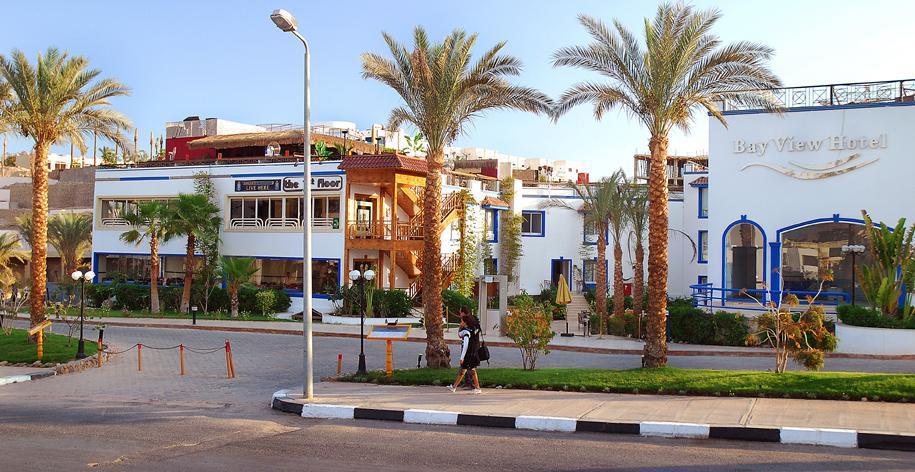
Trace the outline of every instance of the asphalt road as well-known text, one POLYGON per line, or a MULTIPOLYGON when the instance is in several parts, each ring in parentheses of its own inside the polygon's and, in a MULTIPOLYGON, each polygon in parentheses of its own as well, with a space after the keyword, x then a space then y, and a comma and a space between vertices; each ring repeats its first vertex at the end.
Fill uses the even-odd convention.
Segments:
MULTIPOLYGON (((301 384, 301 338, 296 336, 116 327, 108 330, 105 337, 117 348, 140 342, 155 348, 183 344, 195 348, 220 347, 227 336, 232 342, 238 378, 225 379, 225 358, 221 352, 205 355, 187 353, 187 376, 178 376, 178 351, 143 350, 143 372, 137 372, 134 351, 120 355, 102 369, 0 387, 0 470, 208 470, 231 471, 289 470, 683 470, 915 470, 915 453, 857 450, 704 440, 670 440, 608 435, 542 433, 462 427, 432 427, 365 421, 312 421, 270 410, 267 404, 272 391, 301 384)), ((316 338, 316 374, 323 377, 335 373, 337 352, 345 353, 345 370, 355 369, 358 339, 316 338)), ((556 352, 544 358, 543 365, 636 367, 637 357, 556 352)), ((713 367, 766 368, 770 360, 753 358, 683 358, 671 358, 673 365, 713 367)), ((826 366, 853 370, 857 367, 886 371, 913 371, 914 362, 832 360, 826 366)), ((395 346, 396 366, 414 366, 423 344, 406 343, 395 346)), ((494 365, 518 365, 519 355, 515 349, 493 349, 494 365)), ((367 342, 369 368, 383 367, 383 343, 367 342)))

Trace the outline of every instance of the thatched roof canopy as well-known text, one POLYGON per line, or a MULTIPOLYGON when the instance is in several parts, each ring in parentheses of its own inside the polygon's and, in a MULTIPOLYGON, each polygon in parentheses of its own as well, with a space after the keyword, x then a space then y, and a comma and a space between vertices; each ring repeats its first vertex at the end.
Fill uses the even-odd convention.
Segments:
MULTIPOLYGON (((301 130, 288 130, 284 131, 274 131, 232 134, 209 136, 188 142, 188 149, 205 149, 209 148, 222 149, 253 147, 265 147, 273 144, 286 145, 303 143, 303 134, 301 130)), ((342 145, 344 140, 340 137, 315 133, 311 133, 312 144, 324 141, 329 148, 337 144, 342 145)), ((346 144, 353 152, 364 153, 375 153, 375 145, 349 139, 346 144)))

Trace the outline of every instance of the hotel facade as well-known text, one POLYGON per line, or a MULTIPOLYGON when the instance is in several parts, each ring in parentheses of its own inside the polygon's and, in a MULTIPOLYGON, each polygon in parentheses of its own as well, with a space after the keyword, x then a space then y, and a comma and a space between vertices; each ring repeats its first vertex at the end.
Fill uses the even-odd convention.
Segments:
MULTIPOLYGON (((747 306, 742 289, 763 300, 777 297, 779 289, 800 293, 813 292, 826 274, 832 274, 824 301, 847 301, 854 288, 850 257, 841 251, 845 245, 870 244, 864 236, 861 210, 867 210, 874 220, 894 224, 899 217, 915 218, 906 183, 915 173, 915 101, 915 80, 783 89, 774 92, 786 108, 783 114, 725 107, 726 128, 710 118, 708 157, 674 157, 667 163, 670 190, 669 295, 697 297, 701 304, 712 306, 747 306)), ((441 237, 445 284, 452 282, 462 239, 484 248, 475 271, 480 275, 498 272, 501 241, 500 216, 509 211, 521 217, 521 255, 509 293, 537 293, 564 275, 577 293, 595 285, 596 237, 584 224, 582 202, 566 184, 514 181, 514 201, 503 201, 498 175, 450 169, 443 178, 442 233, 427 235, 420 221, 425 169, 425 160, 385 151, 361 140, 356 150, 360 155, 314 162, 312 170, 313 271, 316 309, 329 314, 333 308, 327 295, 346 282, 346 273, 353 268, 375 268, 378 287, 418 291, 421 241, 427 237, 441 237)), ((129 168, 99 168, 95 178, 93 267, 103 281, 116 273, 140 280, 148 273, 149 247, 128 245, 118 238, 126 228, 120 213, 145 199, 166 199, 194 191, 194 177, 206 173, 214 184, 222 218, 221 253, 258 259, 257 285, 286 289, 298 310, 301 306, 303 188, 301 163, 293 156, 302 154, 301 132, 265 131, 200 137, 182 144, 192 149, 207 149, 208 159, 156 161, 129 168)), ((183 273, 184 239, 174 239, 160 247, 162 277, 168 283, 178 283, 183 273)), ((623 245, 624 279, 631 284, 633 240, 628 233, 623 245)), ((635 156, 635 178, 647 176, 645 157, 635 156)), ((858 265, 868 260, 865 253, 857 258, 858 265)), ((612 250, 608 250, 609 268, 613 267, 612 250)))

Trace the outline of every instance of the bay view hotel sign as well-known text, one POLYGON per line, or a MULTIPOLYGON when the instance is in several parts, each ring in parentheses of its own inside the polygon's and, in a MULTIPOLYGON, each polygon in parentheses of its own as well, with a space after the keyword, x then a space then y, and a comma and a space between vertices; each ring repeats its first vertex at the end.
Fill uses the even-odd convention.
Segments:
POLYGON ((840 158, 816 162, 789 160, 786 165, 760 160, 742 166, 741 171, 755 167, 762 167, 799 180, 812 180, 832 177, 850 172, 876 162, 880 158, 874 153, 869 153, 865 151, 878 151, 887 149, 888 145, 887 133, 877 135, 852 137, 839 135, 808 139, 786 136, 760 141, 741 139, 733 140, 732 153, 740 155, 747 155, 758 158, 764 158, 770 152, 794 154, 805 154, 829 151, 840 153, 840 158))
MULTIPOLYGON (((235 180, 235 192, 281 192, 279 191, 294 193, 304 191, 303 178, 299 177, 286 177, 282 179, 235 180)), ((311 181, 311 191, 340 191, 342 188, 343 180, 342 176, 312 176, 311 181)))

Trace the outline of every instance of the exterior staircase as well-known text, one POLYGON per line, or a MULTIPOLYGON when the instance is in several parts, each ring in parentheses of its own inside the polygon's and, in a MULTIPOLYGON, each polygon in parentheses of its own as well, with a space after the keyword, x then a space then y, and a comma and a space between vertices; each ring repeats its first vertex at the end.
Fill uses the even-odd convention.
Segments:
MULTIPOLYGON (((592 312, 590 305, 582 294, 578 293, 572 293, 572 302, 566 306, 566 322, 568 322, 568 328, 570 333, 581 334, 583 327, 579 327, 579 314, 582 312, 592 312)), ((553 325, 554 331, 558 332, 564 332, 565 328, 565 323, 561 321, 562 325, 559 331, 556 330, 557 326, 553 325)))
MULTIPOLYGON (((395 263, 413 280, 406 292, 414 299, 421 291, 421 256, 414 251, 409 252, 399 252, 395 263)), ((460 192, 455 192, 448 195, 443 201, 441 209, 440 230, 443 231, 461 216, 464 205, 464 195, 460 192)), ((455 272, 460 266, 460 256, 456 253, 442 255, 442 286, 450 285, 455 272)), ((410 227, 422 227, 423 214, 421 210, 411 217, 410 227)), ((421 194, 416 196, 421 199, 421 194)))

